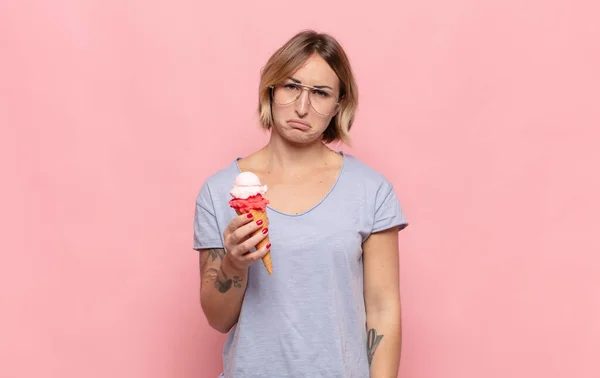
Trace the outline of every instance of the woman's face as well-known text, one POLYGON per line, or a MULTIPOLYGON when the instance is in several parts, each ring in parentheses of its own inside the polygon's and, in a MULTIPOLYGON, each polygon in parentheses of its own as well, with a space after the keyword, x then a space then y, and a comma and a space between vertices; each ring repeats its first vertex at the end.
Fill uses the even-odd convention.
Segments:
POLYGON ((274 91, 281 91, 276 93, 272 102, 272 111, 275 131, 284 139, 297 144, 308 144, 320 140, 331 120, 337 113, 339 107, 335 106, 330 109, 330 103, 337 104, 340 86, 339 79, 336 74, 319 54, 314 54, 295 72, 274 91), (278 103, 277 98, 285 97, 284 92, 293 99, 292 92, 301 93, 298 99, 286 105, 281 105, 282 101, 278 103), (318 89, 303 90, 301 85, 315 87, 318 89))

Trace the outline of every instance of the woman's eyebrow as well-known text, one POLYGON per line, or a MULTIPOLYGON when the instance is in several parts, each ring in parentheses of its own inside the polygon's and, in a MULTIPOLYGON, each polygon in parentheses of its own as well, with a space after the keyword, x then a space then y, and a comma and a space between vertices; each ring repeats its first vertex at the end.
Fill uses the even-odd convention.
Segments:
MULTIPOLYGON (((315 85, 312 87, 320 89, 324 88, 328 88, 333 91, 333 88, 327 85, 315 85)), ((290 77, 289 79, 295 82, 295 83, 302 84, 302 82, 296 78, 290 77)))

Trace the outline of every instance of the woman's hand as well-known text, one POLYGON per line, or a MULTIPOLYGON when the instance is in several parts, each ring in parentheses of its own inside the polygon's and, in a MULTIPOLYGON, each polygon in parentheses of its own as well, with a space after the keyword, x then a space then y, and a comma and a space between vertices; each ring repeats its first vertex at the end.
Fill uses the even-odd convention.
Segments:
POLYGON ((254 252, 249 251, 268 235, 268 229, 264 228, 262 231, 252 235, 256 231, 262 227, 262 220, 254 221, 251 213, 239 215, 231 221, 224 232, 224 247, 226 251, 223 262, 227 261, 228 265, 237 270, 245 270, 252 264, 266 255, 270 247, 270 243, 254 252))

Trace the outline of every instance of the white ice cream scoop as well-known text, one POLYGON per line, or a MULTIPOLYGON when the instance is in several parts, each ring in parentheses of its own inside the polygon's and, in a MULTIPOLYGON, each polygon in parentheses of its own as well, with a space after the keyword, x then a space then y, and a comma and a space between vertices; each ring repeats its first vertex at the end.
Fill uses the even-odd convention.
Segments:
POLYGON ((237 175, 234 181, 234 186, 230 193, 232 197, 237 198, 246 199, 249 197, 259 194, 264 195, 267 190, 267 185, 262 185, 258 176, 251 172, 242 172, 237 175))

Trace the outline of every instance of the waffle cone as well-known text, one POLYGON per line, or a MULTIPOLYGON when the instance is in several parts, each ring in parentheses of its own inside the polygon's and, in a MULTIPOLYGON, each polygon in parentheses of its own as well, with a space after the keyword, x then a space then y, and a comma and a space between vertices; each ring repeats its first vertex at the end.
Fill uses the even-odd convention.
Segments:
MULTIPOLYGON (((253 236, 260 232, 265 228, 268 228, 269 222, 267 215, 265 210, 249 210, 248 213, 252 213, 255 221, 262 220, 263 222, 262 226, 256 231, 251 235, 253 236)), ((272 275, 272 263, 271 254, 270 249, 262 259, 263 263, 269 275, 272 275)), ((264 239, 259 242, 255 247, 257 250, 270 243, 269 236, 268 234, 264 239)), ((236 210, 236 213, 239 215, 246 213, 236 210)))

